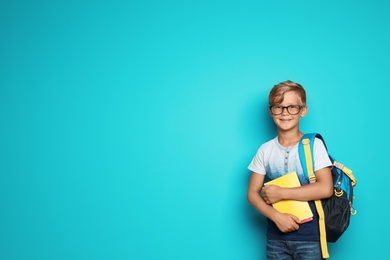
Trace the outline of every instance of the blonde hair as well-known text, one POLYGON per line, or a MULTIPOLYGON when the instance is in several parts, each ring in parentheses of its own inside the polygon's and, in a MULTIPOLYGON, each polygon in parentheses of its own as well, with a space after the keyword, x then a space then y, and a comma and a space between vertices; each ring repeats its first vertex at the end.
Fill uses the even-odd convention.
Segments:
POLYGON ((284 96, 286 92, 293 91, 298 94, 299 98, 302 103, 302 105, 306 105, 306 92, 304 88, 299 84, 290 80, 288 80, 275 85, 271 90, 269 96, 269 104, 270 106, 282 103, 284 99, 284 96))

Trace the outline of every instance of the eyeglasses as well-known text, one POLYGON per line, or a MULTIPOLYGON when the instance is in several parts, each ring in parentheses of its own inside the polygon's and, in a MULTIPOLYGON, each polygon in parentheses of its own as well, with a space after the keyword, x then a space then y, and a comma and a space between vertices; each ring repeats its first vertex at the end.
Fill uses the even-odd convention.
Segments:
POLYGON ((274 105, 276 106, 271 106, 269 107, 273 115, 278 115, 282 114, 284 109, 287 109, 287 112, 291 115, 297 115, 301 110, 301 109, 305 107, 306 106, 300 105, 296 105, 282 106, 274 105))

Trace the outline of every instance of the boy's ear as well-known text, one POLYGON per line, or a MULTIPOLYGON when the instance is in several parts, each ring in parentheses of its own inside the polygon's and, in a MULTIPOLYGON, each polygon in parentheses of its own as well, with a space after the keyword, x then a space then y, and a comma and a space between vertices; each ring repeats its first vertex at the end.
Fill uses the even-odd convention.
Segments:
POLYGON ((304 106, 302 110, 301 117, 302 117, 306 116, 308 112, 308 108, 306 105, 305 108, 304 106))

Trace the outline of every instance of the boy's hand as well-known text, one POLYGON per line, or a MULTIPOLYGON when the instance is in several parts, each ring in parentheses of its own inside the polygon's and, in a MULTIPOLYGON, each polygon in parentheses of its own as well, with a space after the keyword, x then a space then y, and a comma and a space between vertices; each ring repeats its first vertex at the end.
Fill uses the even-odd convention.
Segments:
POLYGON ((279 201, 283 199, 282 194, 283 188, 278 187, 280 186, 272 185, 267 185, 262 188, 262 190, 264 201, 268 204, 272 204, 279 201))
POLYGON ((280 231, 284 233, 291 232, 295 231, 299 229, 299 220, 296 216, 289 214, 285 213, 281 213, 277 215, 274 221, 280 231))

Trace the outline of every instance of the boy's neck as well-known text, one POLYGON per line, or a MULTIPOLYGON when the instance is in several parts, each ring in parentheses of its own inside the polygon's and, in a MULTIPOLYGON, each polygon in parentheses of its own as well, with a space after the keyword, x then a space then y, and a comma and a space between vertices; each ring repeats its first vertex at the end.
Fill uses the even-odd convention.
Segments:
POLYGON ((299 142, 303 135, 303 133, 299 131, 293 132, 289 131, 287 132, 278 132, 278 140, 281 145, 286 147, 295 145, 299 142))

